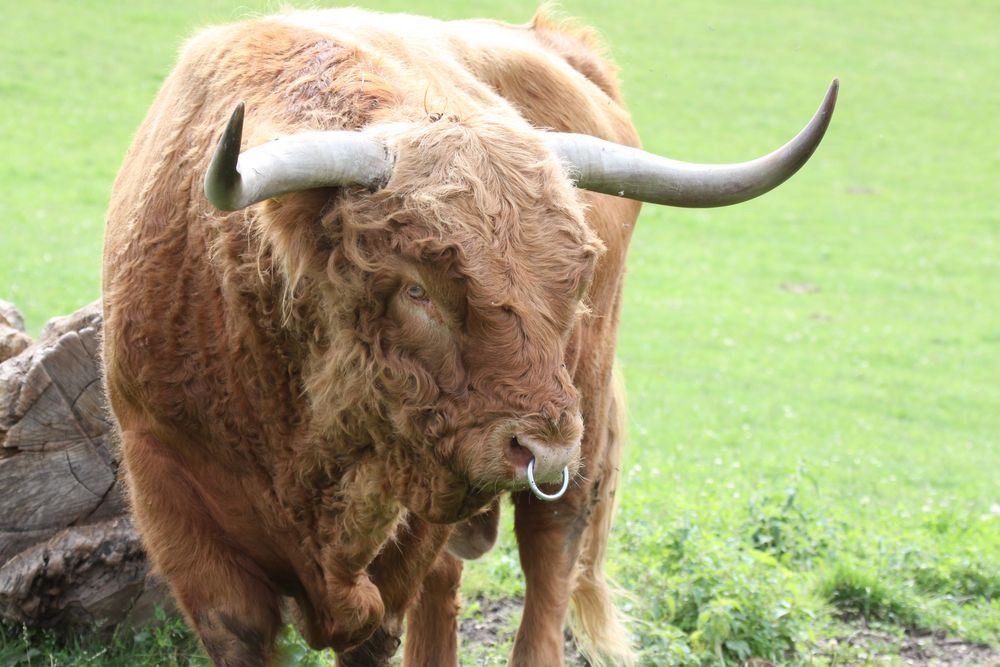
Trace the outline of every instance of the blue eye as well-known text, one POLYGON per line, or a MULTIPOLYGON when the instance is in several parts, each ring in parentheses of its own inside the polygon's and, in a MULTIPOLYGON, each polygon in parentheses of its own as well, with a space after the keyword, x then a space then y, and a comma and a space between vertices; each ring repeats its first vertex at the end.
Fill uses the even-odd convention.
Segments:
POLYGON ((411 284, 406 290, 407 295, 411 298, 417 300, 424 300, 427 298, 426 293, 423 287, 417 284, 411 284))

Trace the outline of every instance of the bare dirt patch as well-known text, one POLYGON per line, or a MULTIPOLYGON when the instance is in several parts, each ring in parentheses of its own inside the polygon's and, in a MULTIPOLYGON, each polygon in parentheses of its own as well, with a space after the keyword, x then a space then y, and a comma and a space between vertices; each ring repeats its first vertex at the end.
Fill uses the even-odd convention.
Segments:
MULTIPOLYGON (((1000 650, 991 646, 948 637, 945 633, 915 630, 902 635, 895 634, 868 627, 859 627, 844 635, 827 642, 828 654, 835 665, 901 665, 916 667, 1000 667, 1000 650)), ((505 665, 520 617, 523 600, 518 598, 490 599, 479 598, 467 601, 467 612, 461 622, 460 634, 465 660, 461 663, 479 666, 505 665)), ((566 667, 588 667, 589 663, 581 656, 568 630, 565 634, 566 667)), ((750 661, 756 667, 773 667, 768 661, 750 661)))
POLYGON ((900 636, 869 628, 860 628, 848 635, 831 641, 832 646, 847 644, 859 660, 879 663, 881 658, 899 656, 892 663, 918 667, 1000 667, 1000 651, 991 646, 948 637, 944 632, 912 631, 900 636))
MULTIPOLYGON (((476 661, 471 664, 480 665, 506 664, 506 658, 514 639, 519 621, 523 602, 521 598, 488 599, 480 597, 466 602, 466 608, 476 607, 461 620, 460 633, 463 654, 468 658, 476 661), (505 657, 498 662, 494 662, 488 655, 505 657)), ((581 656, 574 643, 570 632, 565 630, 565 667, 588 667, 589 663, 581 656)))

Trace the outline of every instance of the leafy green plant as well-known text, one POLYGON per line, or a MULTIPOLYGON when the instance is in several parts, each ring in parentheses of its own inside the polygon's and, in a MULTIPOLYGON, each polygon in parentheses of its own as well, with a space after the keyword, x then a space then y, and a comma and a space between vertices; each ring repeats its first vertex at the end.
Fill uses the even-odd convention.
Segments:
POLYGON ((120 627, 111 633, 84 635, 61 639, 50 632, 33 630, 8 624, 0 625, 0 664, 22 667, 40 667, 90 665, 105 667, 184 667, 208 664, 198 646, 197 641, 179 618, 168 618, 161 609, 156 611, 156 621, 143 628, 131 629, 120 627))
POLYGON ((793 574, 771 554, 748 547, 735 538, 726 538, 686 524, 669 531, 648 531, 643 524, 628 522, 625 534, 629 543, 625 548, 638 555, 636 567, 626 567, 622 574, 626 588, 645 591, 634 606, 644 621, 639 625, 638 638, 644 664, 715 664, 720 661, 735 664, 754 658, 778 661, 796 653, 809 638, 809 628, 822 614, 819 605, 795 583, 793 574))
MULTIPOLYGON (((748 517, 741 529, 753 549, 770 554, 786 565, 796 564, 808 569, 825 555, 830 545, 836 538, 836 530, 832 522, 803 508, 802 499, 803 482, 808 478, 801 465, 781 494, 756 494, 750 498, 747 509, 748 517)), ((815 480, 811 480, 813 490, 818 490, 815 480)))
POLYGON ((906 627, 917 627, 920 622, 920 614, 912 597, 899 586, 883 578, 876 572, 841 563, 836 566, 821 579, 818 592, 835 607, 840 615, 845 618, 859 618, 868 622, 877 621, 902 625, 906 627))

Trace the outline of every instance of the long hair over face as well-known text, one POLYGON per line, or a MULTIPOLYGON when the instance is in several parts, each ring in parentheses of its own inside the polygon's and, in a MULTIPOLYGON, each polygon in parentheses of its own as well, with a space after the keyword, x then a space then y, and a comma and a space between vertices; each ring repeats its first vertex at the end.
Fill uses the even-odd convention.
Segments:
POLYGON ((583 298, 603 245, 583 221, 583 210, 570 183, 532 130, 507 116, 478 115, 465 119, 432 115, 419 122, 386 127, 386 137, 399 154, 391 182, 374 194, 357 188, 290 195, 268 206, 256 222, 286 274, 288 302, 311 301, 321 334, 304 370, 305 384, 316 425, 337 448, 372 448, 387 461, 397 498, 421 514, 443 517, 475 510, 490 499, 503 470, 492 432, 499 421, 544 415, 554 429, 579 398, 565 370, 563 355, 585 306, 583 298))

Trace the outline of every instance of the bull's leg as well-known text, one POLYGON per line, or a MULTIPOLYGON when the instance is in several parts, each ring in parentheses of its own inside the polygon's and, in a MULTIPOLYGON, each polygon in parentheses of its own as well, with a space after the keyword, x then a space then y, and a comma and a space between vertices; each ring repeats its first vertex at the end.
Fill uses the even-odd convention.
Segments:
POLYGON ((225 543, 222 529, 212 518, 196 483, 171 454, 171 450, 152 436, 135 432, 123 432, 123 452, 129 464, 128 481, 134 515, 155 569, 166 578, 181 609, 215 667, 265 667, 274 663, 274 640, 280 625, 279 599, 262 574, 245 555, 225 543))
POLYGON ((382 486, 366 483, 380 477, 380 468, 366 469, 379 464, 373 461, 359 464, 331 495, 333 504, 320 527, 318 540, 323 546, 320 555, 320 568, 304 568, 298 573, 308 599, 300 600, 303 622, 303 634, 312 646, 330 646, 340 653, 346 653, 365 642, 381 626, 390 636, 419 589, 420 582, 435 560, 450 532, 450 527, 430 525, 413 516, 402 517, 400 507, 394 502, 387 502, 382 486))
POLYGON ((526 582, 525 601, 522 618, 508 664, 512 667, 557 667, 564 664, 563 630, 572 588, 574 569, 578 555, 582 518, 579 513, 580 489, 574 489, 559 501, 551 503, 540 501, 527 492, 519 492, 512 495, 515 508, 515 526, 521 563, 526 582))
POLYGON ((604 427, 592 426, 590 436, 596 439, 584 444, 584 469, 577 485, 561 500, 550 503, 542 502, 525 492, 514 494, 516 534, 527 586, 524 612, 509 665, 520 667, 563 665, 563 632, 568 602, 571 595, 576 609, 574 632, 583 653, 595 663, 601 660, 617 665, 633 664, 634 659, 622 621, 614 603, 612 590, 604 576, 603 563, 614 512, 625 430, 624 388, 617 375, 610 385, 604 427))
MULTIPOLYGON (((303 585, 303 594, 296 598, 298 611, 297 626, 309 645, 315 649, 332 648, 339 653, 348 651, 369 639, 382 624, 385 608, 380 592, 364 569, 374 556, 375 548, 367 544, 367 540, 362 544, 356 543, 347 548, 342 543, 330 542, 322 550, 320 563, 296 563, 297 573, 303 585)), ((336 533, 327 525, 328 533, 336 533)))
MULTIPOLYGON (((387 608, 395 611, 387 615, 387 620, 406 609, 407 631, 403 665, 415 667, 430 665, 446 667, 458 665, 458 619, 462 563, 456 555, 465 558, 478 558, 492 547, 497 537, 500 508, 498 498, 487 510, 453 527, 433 526, 411 516, 394 545, 384 551, 371 567, 373 577, 386 600, 387 608), (421 581, 419 593, 412 582, 421 581), (448 551, 441 551, 446 538, 448 551), (437 556, 432 566, 429 557, 433 555, 437 556)), ((357 662, 359 666, 382 667, 380 662, 357 662)), ((383 623, 383 630, 387 629, 387 623, 383 623)))
POLYGON ((384 607, 379 591, 364 572, 347 567, 334 567, 328 564, 325 573, 316 568, 310 568, 306 577, 300 569, 299 575, 306 589, 304 595, 297 597, 298 616, 296 624, 309 645, 314 649, 331 648, 338 652, 344 652, 367 640, 382 623, 384 607))
MULTIPOLYGON (((435 562, 451 530, 449 526, 428 524, 411 514, 398 529, 395 539, 385 546, 368 570, 370 577, 380 592, 385 606, 385 614, 382 624, 369 639, 353 649, 338 655, 338 667, 387 667, 399 644, 404 614, 411 607, 423 581, 434 576, 426 574, 430 568, 439 569, 435 562)), ((407 645, 422 634, 419 622, 415 627, 411 619, 407 635, 407 645)), ((457 657, 449 661, 419 661, 405 664, 421 665, 456 664, 457 657)))
POLYGON ((396 539, 385 548, 369 568, 370 575, 383 597, 386 613, 381 627, 363 644, 338 656, 338 667, 387 667, 398 646, 402 630, 402 619, 405 612, 408 626, 404 660, 404 665, 417 667, 427 665, 447 667, 458 664, 457 622, 462 564, 453 554, 476 559, 492 547, 497 537, 499 514, 499 498, 484 512, 452 528, 429 524, 412 515, 400 527, 396 539), (442 551, 442 546, 447 538, 447 552, 442 551))
POLYGON ((390 667, 392 658, 399 646, 400 642, 401 624, 388 624, 384 622, 382 626, 377 629, 368 639, 358 646, 342 653, 337 653, 336 667, 390 667))
POLYGON ((444 550, 426 577, 416 602, 407 615, 407 631, 403 665, 407 667, 420 667, 426 665, 446 667, 458 667, 458 614, 460 606, 459 590, 463 566, 462 561, 444 550))

